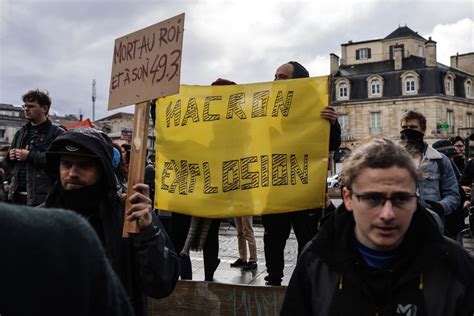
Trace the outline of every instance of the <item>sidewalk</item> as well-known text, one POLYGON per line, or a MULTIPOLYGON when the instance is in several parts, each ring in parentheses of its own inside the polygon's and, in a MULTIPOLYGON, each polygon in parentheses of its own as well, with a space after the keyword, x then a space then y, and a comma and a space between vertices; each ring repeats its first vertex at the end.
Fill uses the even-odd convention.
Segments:
MULTIPOLYGON (((239 256, 238 252, 237 235, 236 229, 225 221, 223 221, 220 226, 219 241, 219 256, 221 262, 214 275, 215 282, 230 284, 256 285, 261 286, 265 285, 264 277, 268 274, 266 272, 263 239, 264 227, 260 224, 254 224, 254 229, 257 245, 258 267, 255 271, 244 271, 239 268, 231 268, 230 263, 234 262, 239 256)), ((284 253, 285 259, 284 277, 281 285, 288 285, 291 276, 296 265, 297 253, 297 240, 292 230, 287 241, 284 253)), ((204 281, 204 269, 202 252, 190 252, 193 272, 193 281, 204 281)), ((468 239, 464 238, 464 247, 474 256, 474 239, 468 239)))
MULTIPOLYGON (((257 245, 258 268, 253 271, 244 271, 239 268, 231 268, 230 263, 234 262, 239 257, 237 239, 237 234, 236 229, 225 221, 223 221, 220 226, 219 239, 219 256, 221 262, 215 273, 214 278, 216 282, 232 284, 257 285, 265 285, 265 280, 266 272, 264 251, 263 236, 264 230, 262 224, 254 224, 254 229, 257 245)), ((288 285, 291 276, 296 265, 297 253, 297 243, 295 235, 292 230, 287 241, 284 253, 285 259, 284 277, 281 285, 288 285)), ((204 280, 204 274, 203 257, 202 252, 190 252, 193 272, 193 280, 200 281, 204 280)))

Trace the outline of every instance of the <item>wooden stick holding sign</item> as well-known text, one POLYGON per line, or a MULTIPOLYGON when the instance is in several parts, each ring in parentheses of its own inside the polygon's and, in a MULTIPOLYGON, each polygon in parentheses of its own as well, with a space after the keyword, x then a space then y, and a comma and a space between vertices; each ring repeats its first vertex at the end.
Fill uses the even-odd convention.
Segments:
MULTIPOLYGON (((136 104, 134 119, 134 125, 132 137, 131 158, 129 172, 126 211, 130 206, 128 198, 133 192, 133 185, 144 181, 145 158, 147 149, 149 113, 149 101, 158 98, 179 93, 182 46, 184 27, 184 13, 122 37, 115 40, 108 108, 110 110, 133 104, 136 104)), ((131 223, 124 218, 123 237, 128 237, 128 233, 137 233, 139 230, 137 222, 131 223)))
MULTIPOLYGON (((130 157, 127 193, 126 205, 125 209, 128 210, 131 206, 128 198, 134 193, 133 186, 138 183, 143 183, 144 179, 145 163, 147 148, 148 135, 149 117, 148 113, 150 109, 149 102, 143 102, 135 105, 134 119, 130 157)), ((139 231, 138 221, 129 221, 125 219, 123 229, 123 237, 128 237, 130 233, 138 233, 139 231)))

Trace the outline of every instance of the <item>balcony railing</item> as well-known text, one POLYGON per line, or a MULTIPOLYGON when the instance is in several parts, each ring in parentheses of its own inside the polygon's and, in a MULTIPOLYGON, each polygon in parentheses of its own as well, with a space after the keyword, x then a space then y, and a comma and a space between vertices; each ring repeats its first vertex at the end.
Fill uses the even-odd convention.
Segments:
POLYGON ((354 139, 353 135, 349 132, 346 132, 342 131, 341 136, 341 140, 344 141, 349 141, 354 140, 354 139))
POLYGON ((381 127, 370 127, 369 130, 370 134, 373 135, 377 135, 382 133, 382 131, 381 127))

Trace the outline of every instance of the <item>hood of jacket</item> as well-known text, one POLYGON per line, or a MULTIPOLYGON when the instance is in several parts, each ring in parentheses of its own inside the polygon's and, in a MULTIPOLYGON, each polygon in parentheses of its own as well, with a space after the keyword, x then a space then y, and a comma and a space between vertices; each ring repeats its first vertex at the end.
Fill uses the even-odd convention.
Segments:
MULTIPOLYGON (((121 252, 121 234, 123 222, 123 207, 116 193, 116 180, 112 164, 113 148, 111 140, 102 132, 98 130, 90 128, 79 128, 67 132, 56 138, 46 153, 47 165, 47 172, 50 177, 59 179, 59 165, 61 154, 70 154, 64 146, 71 145, 77 152, 91 157, 91 159, 99 159, 102 170, 102 175, 99 183, 105 186, 103 193, 103 198, 97 198, 93 207, 100 224, 99 226, 92 225, 103 243, 107 255, 110 259, 116 273, 122 278, 126 274, 122 271, 121 252)), ((64 191, 58 179, 53 185, 50 190, 45 202, 46 207, 50 207, 65 208, 64 191)), ((83 196, 86 201, 91 196, 83 196)))

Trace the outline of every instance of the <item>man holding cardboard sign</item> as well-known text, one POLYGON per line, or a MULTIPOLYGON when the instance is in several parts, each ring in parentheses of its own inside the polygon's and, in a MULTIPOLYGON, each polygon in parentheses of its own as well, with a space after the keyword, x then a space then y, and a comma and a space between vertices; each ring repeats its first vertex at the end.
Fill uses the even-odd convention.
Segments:
POLYGON ((46 154, 49 177, 58 179, 51 189, 45 203, 45 207, 69 209, 85 217, 94 229, 103 245, 113 268, 119 277, 131 301, 136 315, 146 315, 146 302, 145 295, 157 298, 166 297, 172 292, 176 284, 179 268, 179 259, 163 227, 152 211, 151 202, 148 196, 148 186, 140 183, 133 186, 134 194, 128 197, 131 206, 124 215, 122 202, 117 192, 117 184, 112 163, 113 151, 112 141, 103 133, 92 128, 81 128, 65 133, 54 141, 46 154), (122 225, 125 216, 127 221, 136 220, 141 230, 133 239, 121 238, 122 225))

